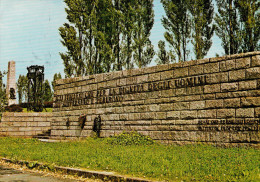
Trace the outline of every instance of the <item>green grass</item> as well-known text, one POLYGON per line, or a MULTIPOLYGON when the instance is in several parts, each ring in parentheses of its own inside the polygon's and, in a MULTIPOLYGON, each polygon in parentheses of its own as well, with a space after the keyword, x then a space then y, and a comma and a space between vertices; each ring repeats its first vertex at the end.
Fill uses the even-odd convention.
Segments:
POLYGON ((33 139, 4 138, 0 138, 0 156, 13 159, 35 161, 62 166, 66 166, 83 168, 97 170, 115 171, 121 174, 126 174, 138 177, 146 177, 150 179, 177 181, 260 181, 260 150, 249 148, 221 148, 205 145, 168 146, 158 144, 144 145, 115 145, 105 139, 95 139, 89 138, 85 140, 63 143, 43 143, 33 139))
MULTIPOLYGON (((44 108, 42 112, 52 112, 53 110, 53 108, 44 108)), ((33 111, 27 111, 27 108, 23 108, 23 112, 35 112, 33 111)))

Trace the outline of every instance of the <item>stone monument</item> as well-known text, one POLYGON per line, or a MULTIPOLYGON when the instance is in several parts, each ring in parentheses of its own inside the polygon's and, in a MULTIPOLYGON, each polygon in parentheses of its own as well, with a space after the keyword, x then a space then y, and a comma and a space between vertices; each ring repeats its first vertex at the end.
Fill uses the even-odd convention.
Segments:
POLYGON ((6 92, 8 100, 8 106, 15 104, 17 104, 16 97, 16 84, 15 67, 15 61, 10 61, 8 62, 8 66, 7 83, 6 92))

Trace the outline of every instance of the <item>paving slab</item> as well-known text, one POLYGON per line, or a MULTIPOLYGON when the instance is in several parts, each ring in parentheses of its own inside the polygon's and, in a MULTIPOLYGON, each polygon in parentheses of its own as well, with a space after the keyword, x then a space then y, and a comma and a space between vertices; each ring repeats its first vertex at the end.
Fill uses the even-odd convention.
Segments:
POLYGON ((18 170, 6 167, 2 165, 0 165, 0 182, 74 182, 78 180, 64 179, 63 179, 51 176, 44 176, 43 174, 33 173, 32 173, 25 171, 18 170))

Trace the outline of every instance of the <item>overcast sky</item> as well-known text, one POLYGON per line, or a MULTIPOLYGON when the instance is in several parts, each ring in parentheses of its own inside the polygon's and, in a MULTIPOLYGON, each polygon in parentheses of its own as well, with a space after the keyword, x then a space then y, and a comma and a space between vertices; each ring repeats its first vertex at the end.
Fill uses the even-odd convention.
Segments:
MULTIPOLYGON (((0 0, 0 71, 7 70, 8 62, 12 60, 16 61, 16 79, 21 74, 25 75, 27 72, 27 67, 31 65, 45 65, 45 78, 52 82, 54 73, 58 73, 59 72, 63 74, 63 69, 64 69, 62 61, 58 53, 67 50, 60 44, 60 36, 57 29, 66 22, 65 3, 61 0, 0 0)), ((159 0, 154 0, 155 21, 150 38, 157 52, 157 45, 159 40, 164 40, 163 34, 165 31, 161 23, 161 19, 164 14, 164 10, 159 0)), ((223 51, 220 40, 214 36, 213 41, 213 45, 208 53, 207 57, 215 57, 216 52, 222 55, 223 51)), ((151 65, 155 65, 154 61, 151 65)))

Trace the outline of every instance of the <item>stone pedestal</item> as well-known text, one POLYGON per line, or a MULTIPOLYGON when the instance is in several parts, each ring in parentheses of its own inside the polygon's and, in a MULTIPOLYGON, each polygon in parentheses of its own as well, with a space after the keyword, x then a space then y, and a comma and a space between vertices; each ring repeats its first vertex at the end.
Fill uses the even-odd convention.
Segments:
POLYGON ((10 105, 17 104, 16 97, 16 83, 15 66, 15 61, 10 61, 8 62, 8 66, 7 83, 6 92, 8 100, 8 105, 10 105))

